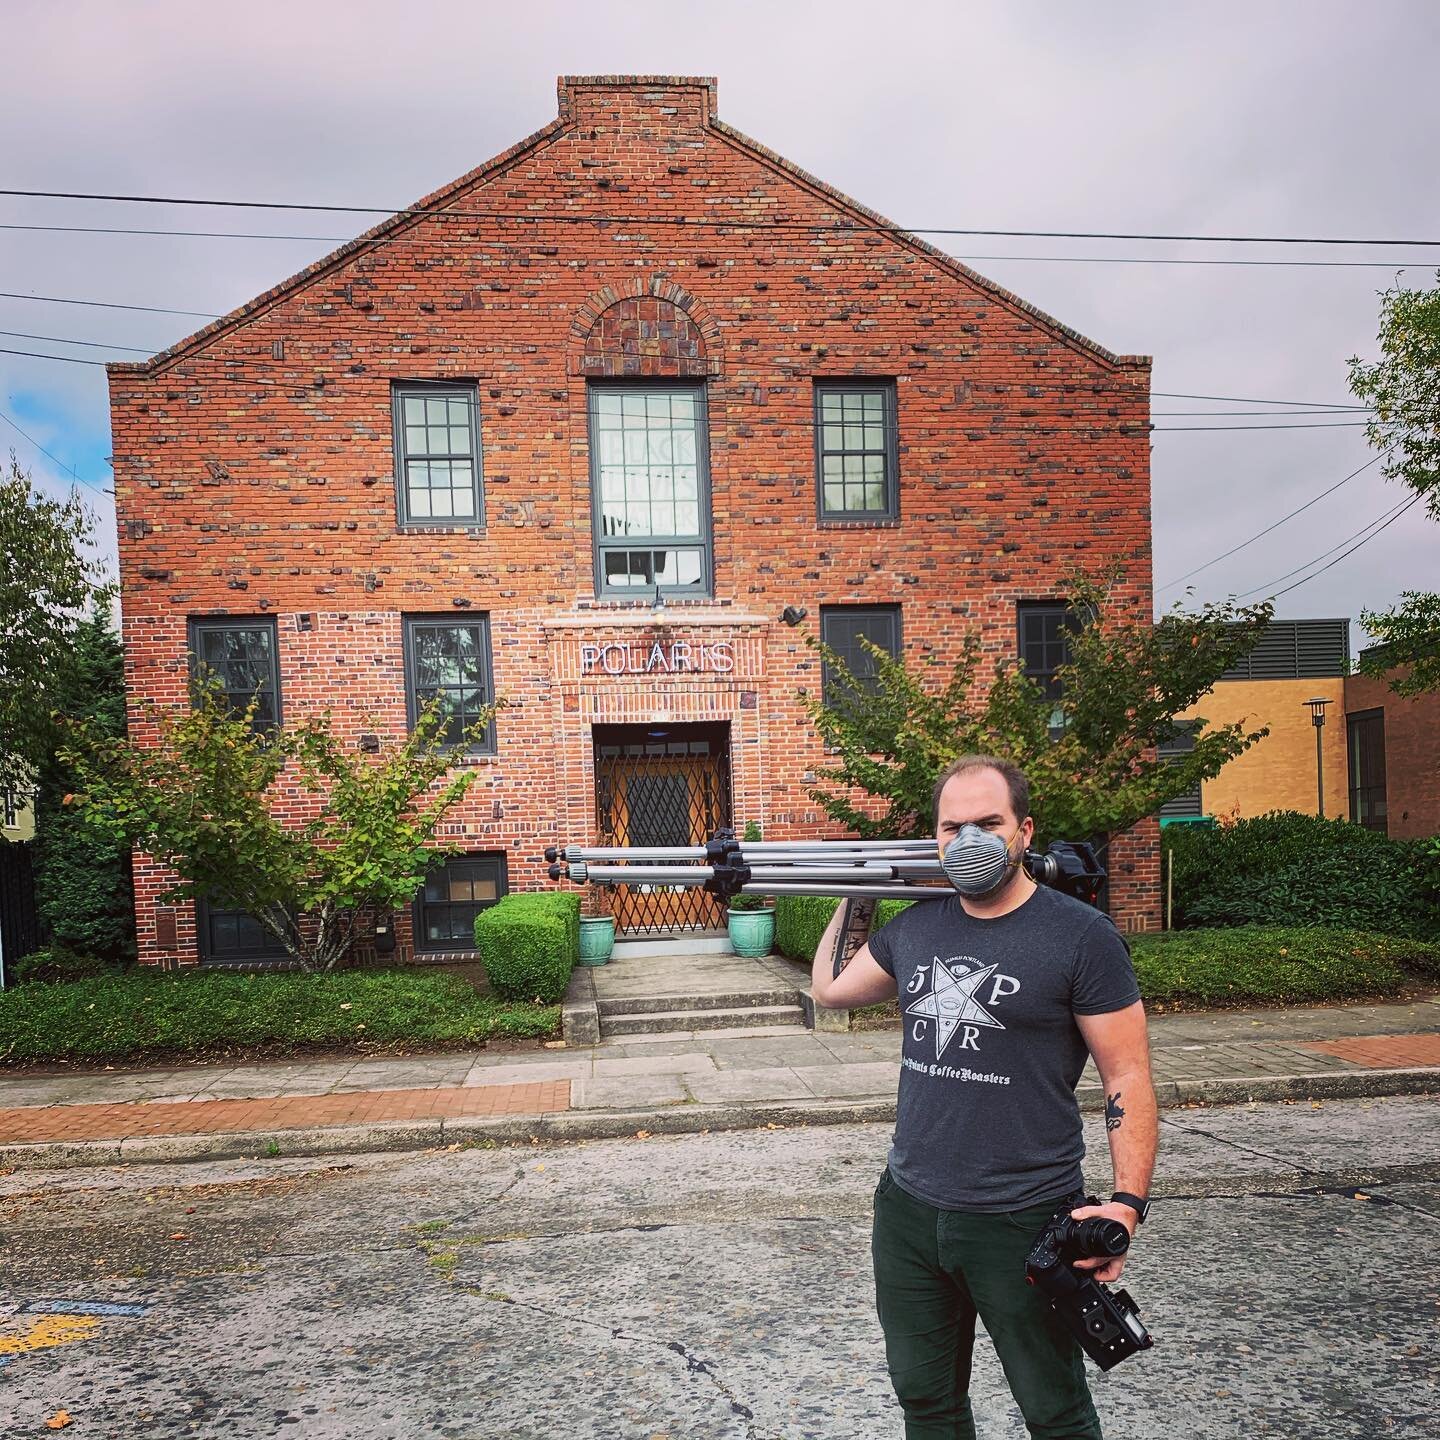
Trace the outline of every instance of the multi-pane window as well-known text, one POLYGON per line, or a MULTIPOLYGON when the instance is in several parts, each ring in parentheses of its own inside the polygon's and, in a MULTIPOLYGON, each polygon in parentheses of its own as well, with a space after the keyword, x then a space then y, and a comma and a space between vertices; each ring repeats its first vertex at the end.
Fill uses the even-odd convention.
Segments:
POLYGON ((254 700, 252 726, 256 731, 271 730, 280 723, 280 698, 277 657, 277 633, 274 619, 206 619, 190 621, 190 647, 193 675, 205 683, 218 685, 235 711, 243 714, 254 700))
POLYGON ((474 921, 481 912, 498 901, 507 892, 505 858, 504 854, 474 854, 451 857, 428 875, 415 904, 414 929, 417 949, 431 951, 475 948, 474 921))
POLYGON ((894 518, 898 513, 896 414, 894 387, 888 383, 818 383, 815 392, 815 420, 820 519, 844 520, 894 518))
POLYGON ((480 526, 483 522, 482 485, 477 396, 474 386, 398 385, 393 390, 394 426, 399 514, 402 524, 480 526))
MULTIPOLYGON (((466 733, 493 696, 489 624, 486 615, 462 618, 414 617, 406 620, 407 697, 411 726, 431 701, 438 696, 445 719, 441 743, 452 747, 464 745, 466 733)), ((495 731, 493 720, 481 740, 469 742, 471 753, 494 753, 495 731)))
POLYGON ((643 598, 647 592, 709 594, 711 562, 708 450, 703 390, 695 387, 640 387, 591 384, 589 409, 597 594, 643 598))
POLYGON ((1388 834, 1384 724, 1384 712, 1381 708, 1350 714, 1347 719, 1350 820, 1364 827, 1388 834))
MULTIPOLYGON (((1195 733, 1199 725, 1198 721, 1174 720, 1169 736, 1160 742, 1157 748, 1157 757, 1173 762, 1192 752, 1195 747, 1195 733)), ((1173 797, 1162 804, 1158 812, 1161 817, 1197 817, 1203 814, 1202 791, 1198 781, 1193 789, 1173 797)))
MULTIPOLYGON (((859 606, 829 606, 821 609, 821 641, 837 654, 863 691, 874 692, 878 684, 878 664, 875 656, 862 642, 868 640, 890 656, 898 657, 900 652, 900 606, 859 606)), ((846 690, 828 663, 822 670, 822 695, 828 705, 846 697, 846 690)))
POLYGON ((197 905, 197 923, 199 947, 203 959, 212 962, 237 962, 284 958, 287 953, 279 940, 251 913, 241 910, 215 907, 202 900, 197 905))
POLYGON ((1071 660, 1070 636, 1081 627, 1080 617, 1064 602, 1021 602, 1018 607, 1019 650, 1024 673, 1039 685, 1047 699, 1059 700, 1063 687, 1056 671, 1071 660))

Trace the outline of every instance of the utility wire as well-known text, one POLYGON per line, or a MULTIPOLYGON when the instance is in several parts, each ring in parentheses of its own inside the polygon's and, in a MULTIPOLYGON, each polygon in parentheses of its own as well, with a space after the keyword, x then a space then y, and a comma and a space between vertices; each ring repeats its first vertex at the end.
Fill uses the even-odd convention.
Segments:
POLYGON ((43 296, 19 292, 0 292, 0 298, 18 299, 43 303, 50 303, 186 316, 211 320, 221 317, 210 313, 160 307, 124 304, 116 302, 105 302, 74 298, 43 296))
POLYGON ((0 411, 0 418, 20 435, 38 451, 72 476, 79 482, 99 494, 111 496, 113 492, 102 488, 87 480, 73 468, 61 460, 42 445, 5 412, 0 411))
MULTIPOLYGON (((1254 405, 1275 405, 1343 411, 1363 411, 1370 408, 1349 403, 1267 399, 1258 397, 1198 394, 1187 392, 1166 392, 1151 390, 1152 398, 1197 400, 1254 405)), ((139 312, 182 315, 209 320, 222 319, 220 314, 65 297, 42 296, 17 292, 0 292, 0 297, 46 303, 128 310, 139 312)), ((1016 382, 1026 389, 1074 390, 1074 386, 1054 385, 1036 386, 1035 382, 1016 382)), ((1238 412, 1259 414, 1263 412, 1238 412)))
MULTIPOLYGON (((90 348, 105 348, 123 350, 146 355, 155 354, 156 350, 123 345, 112 342, 91 342, 63 337, 57 337, 26 332, 14 332, 0 329, 0 335, 12 338, 22 338, 50 343, 59 343, 90 348)), ((1320 412, 1289 412, 1293 413, 1322 413, 1320 412)))
MULTIPOLYGON (((1440 259, 1346 261, 1265 259, 1223 259, 1194 257, 1064 256, 1009 255, 950 255, 952 259, 967 264, 1039 261, 1051 263, 1170 265, 1306 268, 1362 268, 1396 270, 1434 267, 1440 259)), ((190 238, 222 238, 344 245, 360 237, 144 228, 5 223, 0 225, 2 231, 190 238)), ((661 217, 634 217, 633 225, 680 223, 703 228, 762 229, 777 232, 788 228, 782 223, 759 226, 745 222, 708 221, 701 219, 674 222, 661 217)), ((495 221, 589 220, 593 223, 622 223, 599 217, 573 217, 557 215, 496 215, 482 217, 495 221)), ((454 211, 421 212, 421 218, 465 218, 454 211)), ((935 231, 906 232, 896 229, 893 233, 948 233, 935 231)), ((365 243, 378 245, 385 242, 378 238, 365 243)), ((836 228, 853 231, 860 227, 846 226, 836 228)), ((1316 243, 1353 243, 1337 241, 1316 243)))
POLYGON ((1345 537, 1325 551, 1266 583, 1252 588, 1235 597, 1239 599, 1247 598, 1296 575, 1319 563, 1406 507, 1410 501, 1403 499, 1350 535, 1345 537))
MULTIPOLYGON (((1297 425, 1147 425, 1139 420, 1105 420, 1074 415, 1034 416, 1029 425, 1019 429, 996 429, 983 416, 959 425, 917 425, 917 430, 927 436, 968 435, 973 431, 983 431, 991 435, 1035 435, 1041 427, 1072 424, 1082 429, 1104 429, 1127 432, 1129 436, 1204 431, 1341 431, 1367 425, 1370 420, 1343 420, 1333 424, 1304 419, 1297 425)), ((58 360, 65 364, 86 364, 104 369, 107 360, 84 360, 78 356, 53 356, 38 350, 16 350, 0 346, 0 354, 7 356, 26 356, 33 360, 58 360)), ((266 379, 253 373, 246 376, 235 376, 235 384, 263 384, 289 390, 306 387, 303 381, 266 379)), ((203 356, 198 359, 180 360, 181 364, 215 364, 222 366, 257 363, 253 357, 231 359, 203 356)), ((782 424, 814 429, 820 420, 786 418, 782 424)), ((89 341, 57 340, 56 344, 85 344, 89 341)))
POLYGON ((1364 464, 1299 507, 1237 545, 1177 578, 1158 587, 1157 593, 1165 591, 1239 552, 1328 496, 1376 464, 1383 456, 1384 452, 1374 455, 1364 464))
POLYGON ((1300 587, 1346 558, 1385 530, 1423 497, 1417 494, 1370 534, 1310 574, 1267 597, 1271 599, 1276 599, 1292 590, 1300 587))
POLYGON ((464 211, 443 207, 368 206, 291 202, 11 189, 0 189, 0 196, 207 207, 388 215, 407 219, 438 215, 456 218, 578 223, 635 223, 765 230, 798 229, 808 232, 861 231, 884 233, 1021 237, 1028 238, 1107 239, 1195 243, 1423 246, 1440 246, 1440 239, 1425 239, 1181 234, 913 226, 850 219, 826 223, 795 221, 739 221, 705 217, 596 214, 513 214, 509 212, 464 211))

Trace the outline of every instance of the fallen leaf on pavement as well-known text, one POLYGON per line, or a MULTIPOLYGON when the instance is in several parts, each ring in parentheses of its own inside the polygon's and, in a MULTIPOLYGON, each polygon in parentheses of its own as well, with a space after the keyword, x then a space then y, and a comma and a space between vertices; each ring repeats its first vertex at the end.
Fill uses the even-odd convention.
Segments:
POLYGON ((651 1138, 651 1132, 645 1130, 641 1130, 636 1132, 635 1138, 643 1140, 651 1138))
POLYGON ((46 1427, 53 1430, 65 1428, 72 1423, 72 1418, 65 1409, 60 1409, 49 1419, 45 1423, 46 1427))
POLYGON ((167 1236, 171 1240, 176 1240, 187 1241, 191 1238, 184 1231, 178 1231, 167 1236))

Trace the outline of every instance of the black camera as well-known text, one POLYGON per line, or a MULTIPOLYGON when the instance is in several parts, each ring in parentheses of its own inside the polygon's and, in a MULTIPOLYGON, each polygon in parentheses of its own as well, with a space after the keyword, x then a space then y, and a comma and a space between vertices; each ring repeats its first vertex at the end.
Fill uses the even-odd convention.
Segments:
MULTIPOLYGON (((1061 1205, 1038 1236, 1025 1262, 1026 1280, 1042 1292, 1088 1354, 1102 1370, 1108 1370, 1130 1355, 1153 1346, 1152 1338, 1138 1317, 1140 1309, 1126 1290, 1112 1291, 1087 1272, 1073 1268, 1076 1259, 1120 1256, 1128 1251, 1130 1235, 1123 1223, 1098 1215, 1076 1220, 1069 1212, 1080 1205, 1083 1198, 1075 1195, 1061 1205)), ((1083 1199, 1083 1204, 1097 1205, 1094 1196, 1083 1199)))
POLYGON ((1094 846, 1088 842, 1054 841, 1045 852, 1030 850, 1025 853, 1023 863, 1028 874, 1038 883, 1050 886, 1093 906, 1097 904, 1100 889, 1107 877, 1106 871, 1100 863, 1094 846))

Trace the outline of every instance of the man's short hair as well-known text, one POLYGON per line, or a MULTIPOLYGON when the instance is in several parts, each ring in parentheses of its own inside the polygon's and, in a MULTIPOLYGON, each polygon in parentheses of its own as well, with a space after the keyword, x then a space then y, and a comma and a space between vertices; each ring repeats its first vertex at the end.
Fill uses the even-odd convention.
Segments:
POLYGON ((999 773, 1006 783, 1016 821, 1023 822, 1030 814, 1030 786, 1027 778, 1021 770, 1011 762, 1002 758, 983 754, 967 754, 957 758, 941 773, 935 784, 932 801, 932 818, 938 822, 938 812, 942 792, 948 781, 958 775, 981 769, 991 769, 999 773))

